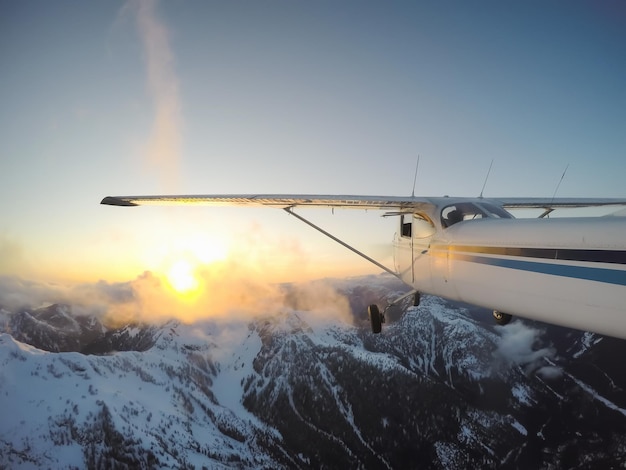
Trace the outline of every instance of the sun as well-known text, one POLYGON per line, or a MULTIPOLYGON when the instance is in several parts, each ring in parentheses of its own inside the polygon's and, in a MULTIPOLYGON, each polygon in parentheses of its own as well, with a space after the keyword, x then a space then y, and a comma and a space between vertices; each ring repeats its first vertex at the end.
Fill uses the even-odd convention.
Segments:
POLYGON ((194 273, 194 268, 188 260, 184 259, 180 259, 173 264, 167 272, 166 276, 169 283, 175 291, 181 294, 185 294, 195 290, 199 287, 199 282, 194 273))
POLYGON ((161 271, 165 276, 168 283, 174 291, 180 295, 187 296, 196 292, 202 287, 201 271, 208 265, 226 259, 228 255, 228 249, 227 245, 216 240, 197 237, 178 238, 168 249, 163 259, 161 271))

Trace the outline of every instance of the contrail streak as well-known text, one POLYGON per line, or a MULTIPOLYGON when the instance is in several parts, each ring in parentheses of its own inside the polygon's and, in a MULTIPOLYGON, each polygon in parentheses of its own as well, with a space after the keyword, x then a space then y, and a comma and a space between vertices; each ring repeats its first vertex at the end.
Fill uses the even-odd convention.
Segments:
POLYGON ((165 25, 158 17, 156 10, 156 0, 131 0, 137 15, 137 22, 139 33, 143 46, 145 60, 147 68, 147 76, 148 86, 154 106, 154 119, 151 135, 146 146, 147 160, 156 171, 163 189, 170 191, 178 191, 180 181, 181 143, 182 142, 181 131, 182 123, 178 81, 175 70, 173 54, 170 45, 169 34, 165 25))

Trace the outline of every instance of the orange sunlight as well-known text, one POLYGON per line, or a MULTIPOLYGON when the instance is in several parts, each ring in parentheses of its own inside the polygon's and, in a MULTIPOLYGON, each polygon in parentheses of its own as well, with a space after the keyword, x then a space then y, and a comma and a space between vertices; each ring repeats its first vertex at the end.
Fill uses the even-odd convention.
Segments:
MULTIPOLYGON (((138 245, 120 242, 95 262, 73 264, 65 251, 63 260, 51 259, 49 265, 57 268, 54 275, 44 276, 45 272, 38 271, 41 283, 41 303, 68 303, 81 312, 95 311, 109 322, 117 324, 132 321, 156 322, 174 318, 189 323, 202 319, 239 318, 297 307, 314 310, 319 314, 346 310, 345 303, 331 288, 315 283, 315 288, 304 284, 298 287, 298 302, 294 304, 294 295, 292 291, 287 302, 281 283, 300 283, 345 270, 353 274, 358 267, 330 254, 322 256, 310 253, 309 248, 290 236, 269 236, 257 226, 245 232, 223 238, 216 234, 171 234, 164 231, 154 231, 151 237, 143 237, 138 245), (112 262, 123 259, 127 264, 112 262), (109 269, 104 277, 104 265, 109 269), (135 275, 126 274, 134 269, 135 275)), ((86 260, 89 253, 76 252, 76 260, 86 260)))
POLYGON ((169 283, 174 290, 181 294, 184 294, 197 288, 199 284, 193 273, 193 267, 190 262, 184 259, 182 259, 175 262, 166 274, 167 279, 169 283))
POLYGON ((192 297, 202 286, 201 280, 198 275, 199 271, 216 262, 225 260, 229 254, 229 249, 227 245, 216 239, 208 239, 204 237, 197 236, 193 237, 183 237, 177 240, 165 253, 161 262, 159 270, 163 275, 172 289, 182 297, 192 297))

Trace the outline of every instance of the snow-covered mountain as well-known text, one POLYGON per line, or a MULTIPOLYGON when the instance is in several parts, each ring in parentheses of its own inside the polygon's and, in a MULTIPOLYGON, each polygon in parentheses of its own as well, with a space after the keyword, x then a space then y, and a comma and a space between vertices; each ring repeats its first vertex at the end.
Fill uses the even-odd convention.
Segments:
POLYGON ((387 275, 336 281, 333 286, 346 296, 356 318, 353 325, 289 302, 280 310, 246 320, 209 320, 188 325, 173 321, 160 325, 128 325, 111 329, 93 317, 72 316, 71 306, 60 305, 0 314, 0 402, 0 468, 545 468, 617 468, 626 461, 626 374, 617 358, 625 356, 626 342, 556 327, 516 321, 505 327, 493 326, 488 313, 427 296, 420 305, 389 312, 391 320, 381 335, 372 335, 362 315, 368 303, 394 297, 404 288, 387 275))

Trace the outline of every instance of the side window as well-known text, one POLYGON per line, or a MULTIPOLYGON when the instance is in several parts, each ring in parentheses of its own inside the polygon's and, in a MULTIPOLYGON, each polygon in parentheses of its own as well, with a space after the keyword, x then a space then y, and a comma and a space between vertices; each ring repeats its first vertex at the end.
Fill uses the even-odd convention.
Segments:
POLYGON ((480 204, 476 204, 469 202, 461 202, 461 203, 450 205, 444 208, 441 213, 441 219, 443 227, 449 227, 459 222, 467 220, 474 220, 486 218, 509 218, 513 217, 509 213, 502 209, 485 203, 480 204))
POLYGON ((403 215, 401 217, 401 236, 406 238, 410 238, 412 235, 412 229, 411 216, 407 216, 403 215))
POLYGON ((504 209, 500 207, 495 206, 491 204, 481 203, 480 205, 484 211, 488 214, 489 217, 494 218, 513 218, 512 214, 511 214, 504 209))

